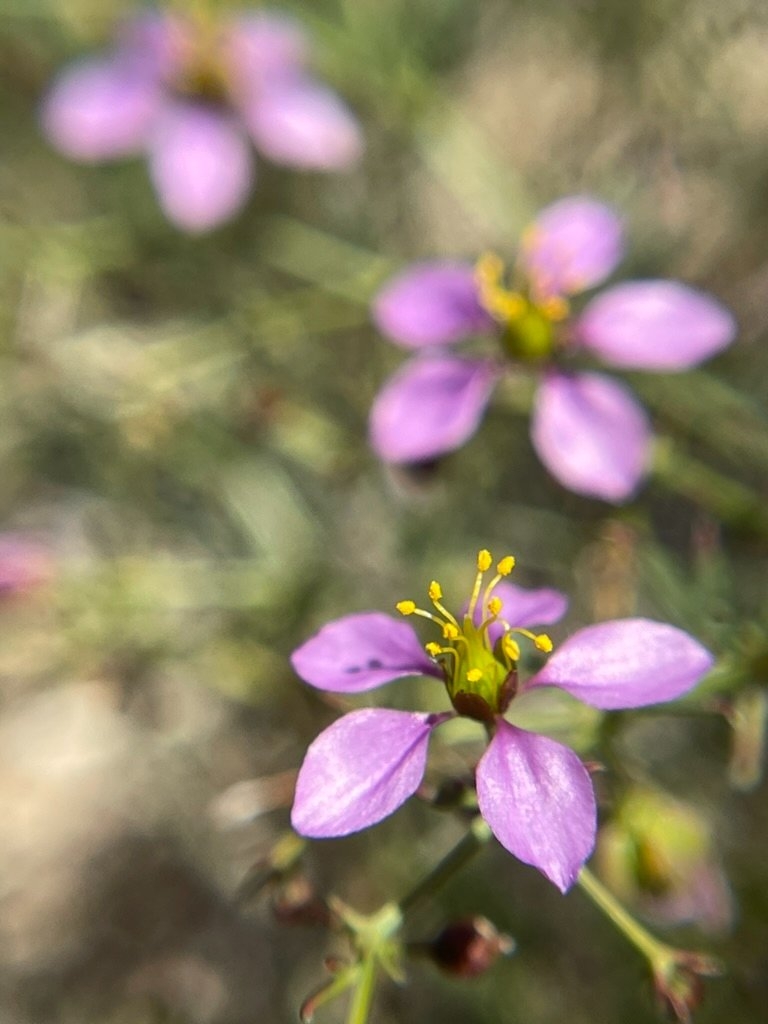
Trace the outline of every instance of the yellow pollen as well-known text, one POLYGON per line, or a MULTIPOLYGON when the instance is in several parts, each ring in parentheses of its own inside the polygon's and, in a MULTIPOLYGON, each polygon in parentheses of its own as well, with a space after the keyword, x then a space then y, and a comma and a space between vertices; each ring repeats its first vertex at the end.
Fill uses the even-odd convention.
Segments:
POLYGON ((442 599, 443 595, 442 589, 440 585, 437 581, 432 581, 429 586, 428 593, 430 600, 435 601, 439 601, 442 599))
POLYGON ((497 571, 500 576, 506 576, 510 574, 514 568, 516 563, 514 556, 508 555, 500 560, 497 566, 497 571))
POLYGON ((436 658, 443 652, 443 650, 440 645, 434 642, 428 642, 425 646, 425 650, 431 657, 436 658))
POLYGON ((498 616, 504 606, 501 599, 497 597, 494 597, 489 600, 487 605, 489 614, 493 616, 498 616))
POLYGON ((537 649, 546 653, 550 653, 553 649, 553 644, 551 638, 546 634, 539 634, 534 637, 534 643, 537 649))
POLYGON ((468 670, 466 676, 468 682, 473 683, 477 683, 482 677, 482 671, 477 668, 473 668, 468 670))
POLYGON ((415 602, 408 600, 404 600, 396 603, 396 610, 405 616, 412 615, 416 610, 415 602))
POLYGON ((484 572, 488 570, 492 563, 492 557, 490 552, 486 549, 482 549, 478 554, 477 559, 477 568, 479 572, 484 572))
POLYGON ((443 626, 443 638, 450 641, 458 639, 460 633, 458 627, 452 623, 445 623, 443 626))
POLYGON ((502 638, 502 648, 505 654, 513 661, 518 661, 521 655, 519 644, 507 634, 502 638))

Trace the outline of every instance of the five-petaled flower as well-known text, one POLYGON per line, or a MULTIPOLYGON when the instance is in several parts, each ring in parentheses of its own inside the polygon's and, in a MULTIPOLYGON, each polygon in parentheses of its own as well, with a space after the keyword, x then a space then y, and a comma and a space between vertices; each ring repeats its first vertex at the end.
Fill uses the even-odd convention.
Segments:
POLYGON ((594 846, 596 822, 595 796, 589 775, 576 753, 550 738, 521 729, 505 719, 504 714, 514 697, 542 686, 558 687, 600 709, 630 708, 671 700, 691 689, 712 666, 712 655, 687 633, 670 625, 640 618, 609 621, 576 631, 531 679, 519 679, 520 639, 530 640, 541 653, 553 650, 549 636, 532 632, 528 626, 557 622, 567 609, 567 598, 553 589, 527 590, 505 581, 515 562, 509 555, 497 563, 495 576, 484 583, 493 558, 485 549, 478 554, 475 583, 465 612, 456 618, 443 606, 441 585, 433 581, 428 592, 435 611, 422 610, 409 600, 397 604, 401 615, 425 617, 438 629, 438 638, 423 646, 410 624, 377 612, 354 614, 329 623, 293 653, 292 664, 302 679, 322 690, 357 694, 399 677, 425 675, 443 681, 454 710, 432 714, 377 708, 355 710, 343 716, 318 736, 308 748, 297 782, 291 822, 300 834, 318 838, 343 836, 373 825, 393 812, 418 789, 424 774, 431 730, 459 714, 482 722, 491 741, 475 769, 478 808, 501 844, 524 862, 534 865, 564 892, 570 887, 594 846))
POLYGON ((192 232, 205 231, 232 217, 243 206, 256 176, 248 136, 259 151, 274 162, 303 169, 338 170, 352 166, 361 155, 362 141, 358 124, 336 94, 316 80, 307 69, 307 43, 299 25, 284 15, 266 12, 215 18, 204 12, 186 15, 157 11, 131 19, 108 55, 80 62, 62 72, 43 103, 42 120, 47 137, 67 156, 90 163, 146 152, 152 180, 165 215, 180 228, 192 232))
POLYGON ((373 315, 378 328, 391 340, 418 353, 385 384, 372 407, 370 427, 372 447, 383 460, 397 464, 429 461, 460 446, 476 431, 496 383, 509 361, 544 368, 533 409, 531 436, 537 454, 555 478, 572 491, 618 503, 628 500, 650 466, 651 433, 646 414, 625 386, 599 373, 571 369, 572 356, 595 356, 616 368, 675 371, 693 366, 727 346, 736 334, 732 315, 708 295, 671 280, 636 280, 612 286, 590 300, 578 316, 571 313, 569 297, 596 286, 609 276, 623 255, 622 224, 614 210, 588 197, 574 195, 545 208, 523 236, 511 281, 506 284, 503 265, 496 255, 482 256, 476 267, 458 262, 419 263, 387 283, 375 300, 373 315), (450 353, 447 348, 470 336, 492 333, 499 340, 503 358, 465 358, 450 353))

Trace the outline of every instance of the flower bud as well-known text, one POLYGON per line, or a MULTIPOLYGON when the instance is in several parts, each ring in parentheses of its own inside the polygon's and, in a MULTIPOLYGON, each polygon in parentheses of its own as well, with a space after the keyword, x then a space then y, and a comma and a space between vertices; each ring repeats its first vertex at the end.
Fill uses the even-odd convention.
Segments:
POLYGON ((498 932, 494 925, 485 917, 475 916, 451 923, 428 945, 428 952, 432 960, 444 971, 455 976, 466 978, 479 976, 489 969, 501 955, 510 955, 515 947, 514 940, 508 935, 498 932))

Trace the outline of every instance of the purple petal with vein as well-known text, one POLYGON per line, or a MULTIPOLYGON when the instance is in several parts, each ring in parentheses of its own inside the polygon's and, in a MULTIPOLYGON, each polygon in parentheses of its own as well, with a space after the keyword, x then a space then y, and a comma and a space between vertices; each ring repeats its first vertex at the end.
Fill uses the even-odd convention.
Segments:
MULTIPOLYGON (((513 627, 530 627, 538 625, 547 625, 558 622, 566 613, 568 606, 568 599, 565 594, 551 588, 529 589, 502 580, 493 590, 493 594, 502 601, 503 607, 500 615, 513 627)), ((502 624, 488 626, 488 634, 494 644, 504 631, 502 624)), ((475 624, 480 625, 480 607, 478 606, 473 617, 475 624)))
POLYGON ((496 367, 488 361, 474 361, 448 357, 436 358, 423 357, 409 361, 386 382, 374 401, 370 419, 370 438, 374 450, 384 461, 396 463, 412 463, 429 460, 458 448, 476 431, 489 400, 497 375, 496 367))
POLYGON ((570 490, 616 503, 629 499, 646 473, 650 455, 651 431, 645 412, 626 387, 599 374, 586 373, 572 376, 551 373, 543 382, 536 398, 531 429, 532 441, 541 460, 553 475, 570 490))
POLYGON ((542 685, 558 686, 588 704, 601 709, 625 709, 674 700, 695 686, 714 664, 710 652, 684 631, 671 625, 641 618, 610 621, 587 627, 575 633, 552 654, 543 669, 527 684, 526 689, 542 685))
POLYGON ((53 145, 70 158, 86 162, 95 162, 135 154, 141 151, 146 141, 150 126, 158 108, 159 96, 156 84, 152 78, 117 60, 90 60, 78 63, 67 69, 58 77, 43 104, 41 115, 43 130, 53 145))
POLYGON ((429 738, 432 728, 451 716, 431 715, 383 709, 362 709, 345 715, 320 734, 309 747, 298 776, 291 819, 295 830, 306 837, 323 838, 347 835, 377 823, 401 806, 417 789, 424 775, 429 738))
POLYGON ((176 103, 166 106, 153 132, 149 150, 150 173, 164 211, 170 220, 182 229, 192 232, 206 231, 232 217, 244 204, 254 180, 253 160, 245 138, 230 115, 215 108, 193 103, 176 103))
POLYGON ((373 318, 380 331, 395 342, 411 348, 453 344, 473 334, 494 330, 495 322, 480 304, 473 268, 468 264, 452 262, 433 262, 413 265, 388 282, 378 294, 373 305, 373 318))
POLYGON ((614 366, 655 370, 681 370, 695 365, 731 344, 736 334, 736 323, 731 313, 708 295, 677 282, 665 280, 630 281, 605 290, 588 304, 578 321, 577 328, 579 338, 586 347, 614 366))
POLYGON ((539 289, 546 294, 573 294, 599 284, 613 271, 623 256, 623 230, 621 220, 611 207, 585 196, 576 196, 563 199, 545 208, 524 234, 520 263, 539 289))
POLYGON ((586 769, 573 751, 549 738, 521 730, 499 719, 496 733, 477 767, 477 794, 480 811, 501 844, 522 861, 536 867, 563 892, 570 888, 595 845, 596 811, 593 787, 586 769))
POLYGON ((256 91, 244 105, 242 113, 257 148, 273 162, 302 169, 321 170, 342 170, 351 168, 360 159, 363 149, 362 134, 358 123, 348 108, 332 90, 306 77, 290 77, 271 81, 268 85, 256 91))
POLYGON ((301 678, 318 689, 336 692, 355 693, 369 690, 392 680, 406 676, 430 675, 440 677, 440 671, 426 654, 417 635, 408 623, 379 612, 365 612, 346 616, 327 624, 293 653, 291 660, 294 669, 301 678))

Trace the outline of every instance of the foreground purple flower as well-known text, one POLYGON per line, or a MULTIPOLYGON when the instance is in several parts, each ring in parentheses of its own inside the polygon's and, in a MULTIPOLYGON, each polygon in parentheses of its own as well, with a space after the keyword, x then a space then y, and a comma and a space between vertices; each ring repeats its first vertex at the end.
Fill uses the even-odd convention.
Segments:
POLYGON ((651 434, 646 414, 625 386, 599 373, 571 370, 566 360, 583 352, 616 367, 665 371, 683 370, 713 355, 732 342, 736 329, 732 315, 708 295, 671 280, 634 281, 610 287, 590 301, 578 316, 571 313, 569 298, 604 281, 623 256, 622 224, 613 210, 593 199, 578 196, 564 199, 543 210, 524 236, 509 288, 504 282, 504 266, 495 255, 484 256, 476 266, 454 262, 421 263, 402 272, 385 286, 374 303, 374 318, 380 330, 392 340, 418 353, 385 384, 372 407, 369 436, 376 453, 387 462, 410 463, 431 460, 462 445, 475 432, 507 360, 544 367, 534 407, 531 434, 536 452, 553 476, 572 491, 618 503, 630 498, 649 467, 651 434), (475 334, 494 334, 505 358, 460 358, 447 348, 475 334))
POLYGON ((203 232, 231 218, 242 207, 255 181, 255 166, 248 139, 271 161, 298 168, 326 171, 350 168, 361 156, 362 142, 359 126, 341 100, 308 72, 306 39, 297 23, 285 16, 267 12, 226 16, 215 22, 209 17, 157 11, 134 18, 106 56, 82 61, 62 72, 43 103, 42 123, 49 140, 66 155, 79 161, 96 162, 145 153, 154 187, 166 216, 184 231, 203 232))
POLYGON ((443 605, 441 585, 432 581, 428 594, 436 612, 420 609, 410 600, 397 604, 401 615, 425 617, 439 628, 442 642, 427 642, 425 649, 409 624, 375 611, 356 614, 331 622, 293 653, 292 663, 298 675, 321 691, 358 693, 403 676, 431 675, 444 683, 454 711, 430 714, 376 708, 351 711, 320 734, 309 747, 298 777, 292 815, 293 828, 305 836, 321 838, 347 835, 373 825, 393 812, 417 790, 423 778, 431 730, 458 714, 482 722, 491 741, 476 770, 478 808, 501 844, 521 860, 538 868, 564 892, 570 887, 595 844, 595 797, 588 773, 574 751, 548 738, 520 729, 503 718, 514 697, 543 685, 558 687, 600 709, 632 708, 675 699, 693 687, 712 666, 711 654, 677 627, 640 618, 606 622, 577 631, 527 682, 518 677, 519 637, 531 641, 539 651, 549 653, 553 647, 548 635, 532 633, 528 626, 557 622, 565 612, 568 600, 554 589, 526 590, 504 581, 515 565, 510 555, 499 561, 495 576, 484 586, 484 577, 493 562, 489 551, 479 552, 475 583, 465 614, 455 618, 443 605))

